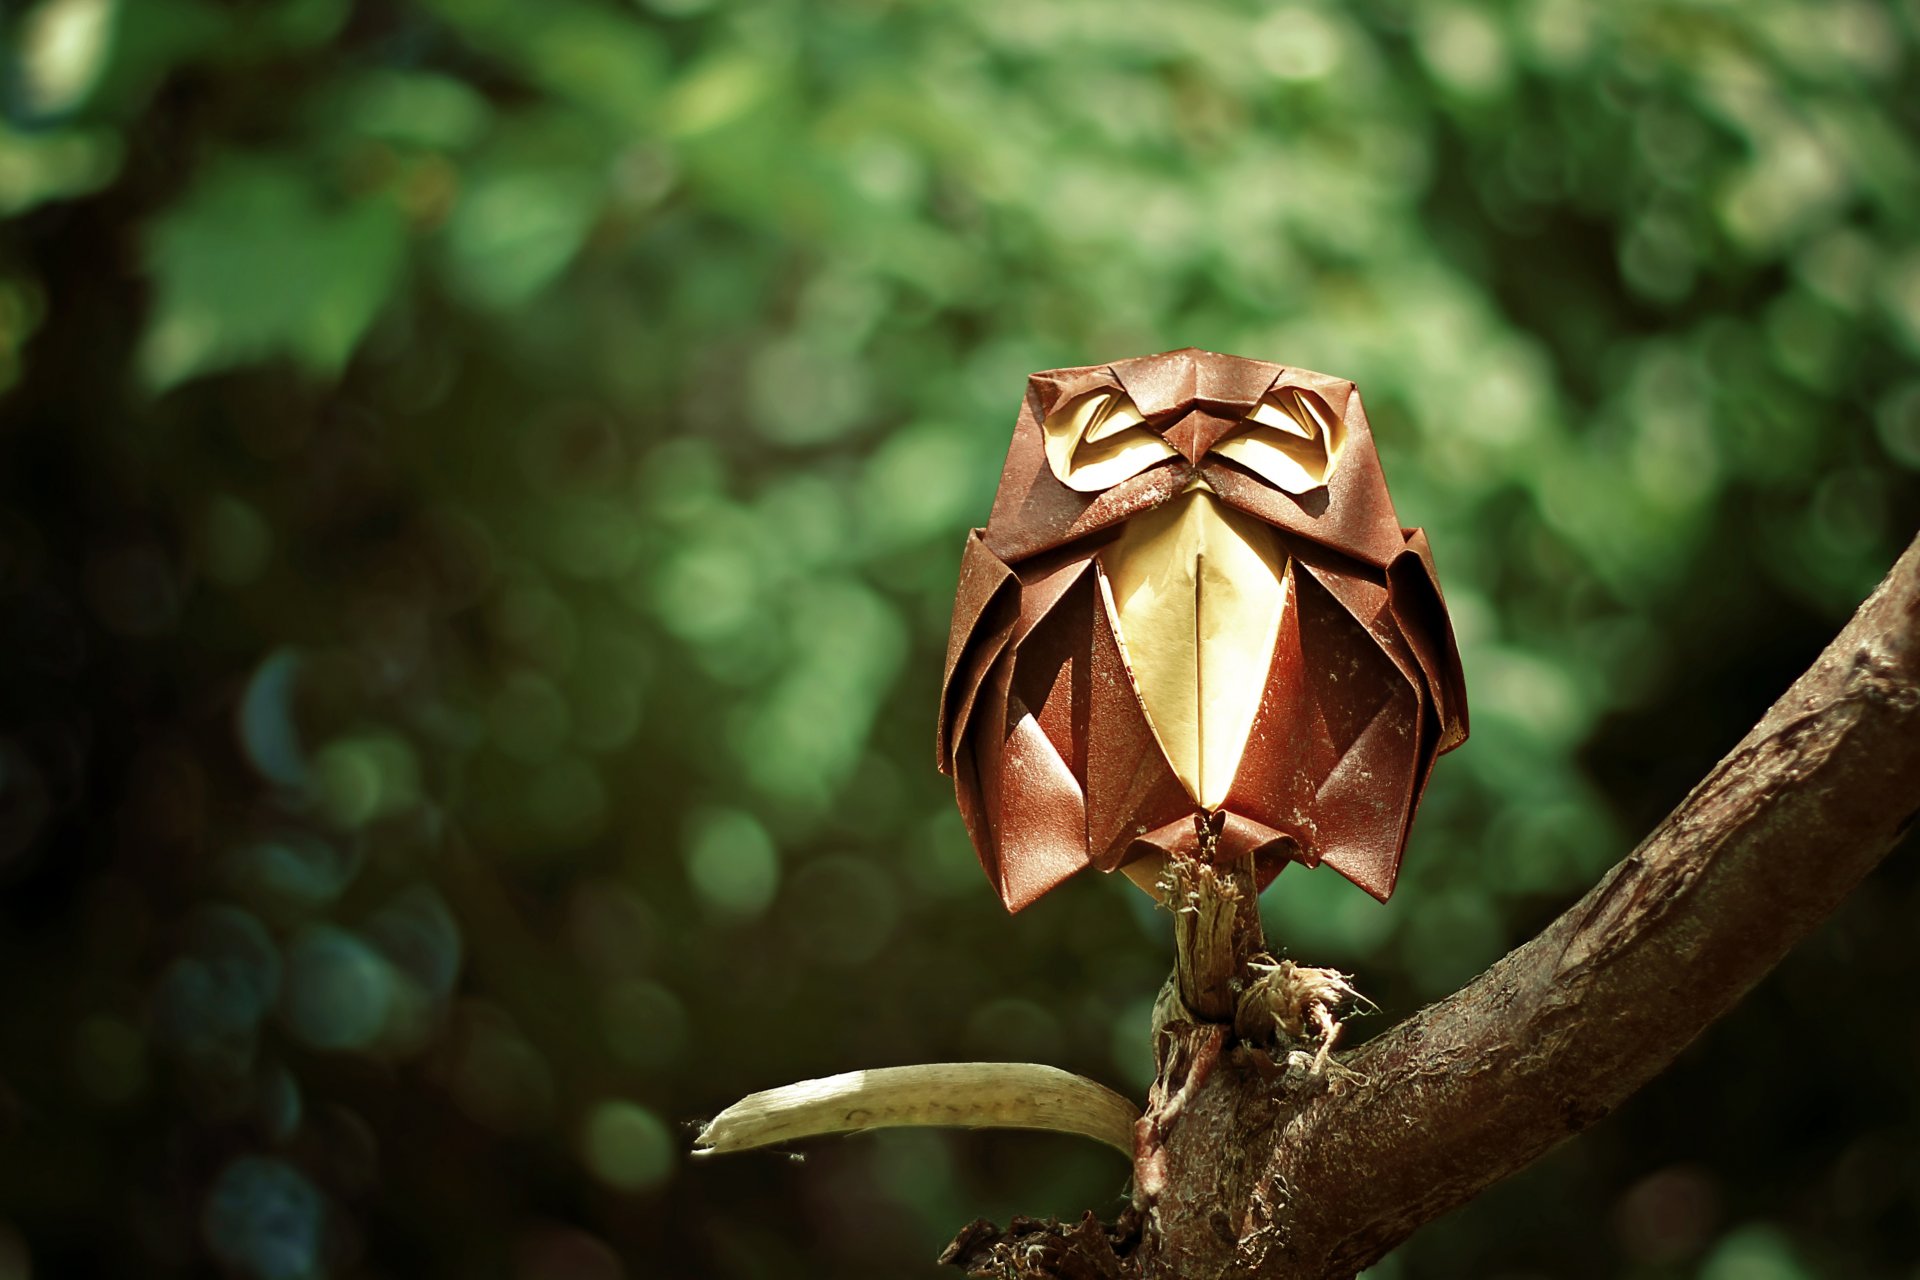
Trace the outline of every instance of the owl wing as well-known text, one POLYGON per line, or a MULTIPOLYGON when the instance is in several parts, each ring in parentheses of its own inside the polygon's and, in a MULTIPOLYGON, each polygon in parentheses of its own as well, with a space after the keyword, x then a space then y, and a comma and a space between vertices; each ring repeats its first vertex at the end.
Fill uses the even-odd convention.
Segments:
POLYGON ((1090 551, 1050 557, 1011 568, 997 558, 975 530, 965 554, 950 643, 939 740, 940 767, 953 776, 959 805, 982 866, 1009 910, 1019 910, 1089 863, 1085 791, 1093 668, 1094 570, 1090 551))
POLYGON ((1020 610, 1019 582, 1011 569, 986 546, 981 529, 973 529, 966 540, 952 621, 942 688, 942 705, 937 730, 937 767, 954 779, 957 803, 971 839, 985 866, 992 857, 993 844, 987 805, 968 735, 987 676, 1007 648, 1020 610))
POLYGON ((1019 595, 1017 576, 985 543, 983 529, 970 530, 964 547, 946 655, 937 732, 937 766, 944 775, 954 773, 954 748, 964 732, 988 668, 1006 645, 1018 615, 1019 595))
POLYGON ((1453 640, 1418 530, 1405 532, 1403 551, 1382 572, 1322 549, 1297 543, 1289 575, 1289 603, 1249 747, 1227 803, 1228 809, 1296 837, 1299 860, 1310 866, 1323 862, 1383 901, 1392 891, 1415 810, 1437 755, 1463 741, 1466 730, 1463 685, 1453 640))
POLYGON ((1430 769, 1433 758, 1464 743, 1469 731, 1464 675, 1429 543, 1422 529, 1404 529, 1408 552, 1389 566, 1389 585, 1394 613, 1419 662, 1433 702, 1437 736, 1424 764, 1430 769))

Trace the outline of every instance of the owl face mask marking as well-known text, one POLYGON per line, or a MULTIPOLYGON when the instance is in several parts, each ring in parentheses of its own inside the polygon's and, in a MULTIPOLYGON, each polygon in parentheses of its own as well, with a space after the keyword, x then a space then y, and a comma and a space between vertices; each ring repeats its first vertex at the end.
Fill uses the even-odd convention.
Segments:
MULTIPOLYGON (((1102 492, 1182 452, 1150 424, 1122 390, 1101 389, 1070 400, 1048 414, 1042 426, 1047 463, 1057 480, 1080 493, 1102 492)), ((1232 460, 1285 492, 1301 495, 1326 484, 1344 443, 1339 422, 1319 398, 1289 386, 1270 391, 1241 420, 1241 425, 1213 444, 1210 452, 1232 460)), ((1162 425, 1171 435, 1175 424, 1162 425)))
POLYGON ((1343 440, 1339 425, 1316 398, 1288 387, 1265 397, 1247 418, 1248 428, 1218 442, 1212 451, 1239 464, 1287 493, 1303 494, 1325 485, 1338 462, 1343 440))
POLYGON ((1049 415, 1043 428, 1047 460, 1052 473, 1064 484, 1080 492, 1098 492, 1113 486, 1176 454, 1174 448, 1145 425, 1145 419, 1122 392, 1102 391, 1081 397, 1049 415))

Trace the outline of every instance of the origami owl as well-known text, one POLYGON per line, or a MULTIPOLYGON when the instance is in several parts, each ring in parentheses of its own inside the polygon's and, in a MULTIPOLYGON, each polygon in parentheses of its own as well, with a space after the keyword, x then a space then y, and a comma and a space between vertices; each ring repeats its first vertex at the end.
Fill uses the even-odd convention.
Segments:
POLYGON ((1083 867, 1125 871, 1150 892, 1168 855, 1251 858, 1263 888, 1288 860, 1333 868, 1382 901, 1392 892, 1413 814, 1436 757, 1465 740, 1468 720, 1457 652, 1425 535, 1397 520, 1358 393, 1351 382, 1276 364, 1190 349, 1031 376, 987 526, 968 535, 946 657, 937 748, 982 865, 1009 910, 1018 911, 1083 867))

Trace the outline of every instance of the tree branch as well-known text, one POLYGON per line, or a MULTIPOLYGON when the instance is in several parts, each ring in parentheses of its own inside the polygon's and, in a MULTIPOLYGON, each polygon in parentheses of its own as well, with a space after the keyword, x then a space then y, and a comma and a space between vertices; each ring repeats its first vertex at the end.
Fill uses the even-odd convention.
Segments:
POLYGON ((1253 956, 1265 950, 1250 859, 1221 870, 1205 858, 1175 857, 1170 861, 1159 886, 1174 916, 1176 988, 1183 1006, 1197 1016, 1215 1022, 1231 1021, 1240 994, 1238 984, 1253 956))
POLYGON ((1920 539, 1916 541, 1816 663, 1660 826, 1572 909, 1461 991, 1379 1037, 1326 1072, 1294 1070, 1286 1059, 1215 1029, 1191 1063, 1165 1056, 1156 1089, 1179 1101, 1159 1122, 1136 1173, 1146 1193, 1122 1230, 1106 1234, 1020 1220, 1008 1234, 971 1227, 947 1259, 987 1276, 1352 1277, 1415 1231, 1599 1120, 1660 1071, 1830 913, 1920 816, 1920 539))
POLYGON ((1301 1213, 1292 1244, 1302 1258, 1323 1257, 1325 1274, 1345 1274, 1370 1264, 1411 1233, 1600 1119, 1664 1068, 1838 906, 1920 815, 1920 542, 1918 538, 1815 664, 1646 840, 1561 918, 1461 991, 1369 1043, 1347 1065, 1365 1081, 1304 1110, 1269 1162, 1272 1174, 1314 1191, 1318 1211, 1301 1213))

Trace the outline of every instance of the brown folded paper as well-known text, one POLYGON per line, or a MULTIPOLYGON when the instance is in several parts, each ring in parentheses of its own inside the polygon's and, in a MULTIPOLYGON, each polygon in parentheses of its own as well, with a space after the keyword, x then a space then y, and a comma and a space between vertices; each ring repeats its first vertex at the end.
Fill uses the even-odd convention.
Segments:
POLYGON ((1215 858, 1254 856, 1263 887, 1288 860, 1328 865, 1383 901, 1391 893, 1413 814, 1436 757, 1466 739, 1466 703, 1456 649, 1424 533, 1399 526, 1354 384, 1309 371, 1193 349, 1031 376, 988 524, 967 538, 949 642, 938 737, 939 768, 953 776, 960 808, 983 865, 1010 910, 1019 910, 1084 866, 1121 870, 1151 886, 1165 856, 1199 851, 1196 815, 1208 819, 1215 858))

